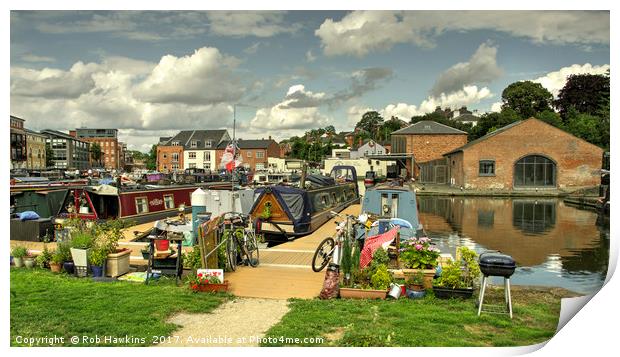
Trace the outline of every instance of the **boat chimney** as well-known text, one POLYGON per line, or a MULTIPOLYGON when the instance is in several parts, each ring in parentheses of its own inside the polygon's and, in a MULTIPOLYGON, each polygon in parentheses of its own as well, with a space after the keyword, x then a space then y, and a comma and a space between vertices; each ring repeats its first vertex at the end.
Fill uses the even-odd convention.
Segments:
POLYGON ((300 180, 300 189, 304 189, 305 188, 305 184, 307 169, 307 165, 305 161, 302 164, 302 168, 300 180))

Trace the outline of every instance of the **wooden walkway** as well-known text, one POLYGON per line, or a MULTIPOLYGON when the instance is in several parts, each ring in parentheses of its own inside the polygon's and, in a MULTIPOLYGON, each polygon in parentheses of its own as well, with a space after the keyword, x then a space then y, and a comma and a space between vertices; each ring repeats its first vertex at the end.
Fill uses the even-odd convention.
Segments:
MULTIPOLYGON (((315 250, 323 239, 334 234, 335 230, 334 221, 341 221, 341 218, 336 217, 323 225, 312 234, 274 247, 260 250, 260 265, 255 268, 242 266, 235 272, 225 274, 230 283, 230 292, 236 296, 279 299, 298 298, 314 298, 320 293, 325 275, 325 270, 318 273, 313 272, 311 268, 311 262, 315 250)), ((354 214, 360 214, 361 205, 353 205, 343 210, 343 213, 354 214)))

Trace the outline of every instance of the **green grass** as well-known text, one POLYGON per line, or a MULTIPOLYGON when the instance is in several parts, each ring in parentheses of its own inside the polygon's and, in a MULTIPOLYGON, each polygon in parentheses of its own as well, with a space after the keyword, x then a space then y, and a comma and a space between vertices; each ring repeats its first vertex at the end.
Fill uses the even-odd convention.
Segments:
MULTIPOLYGON (((385 300, 381 301, 343 299, 325 301, 321 300, 290 300, 291 310, 280 322, 269 330, 266 335, 273 343, 263 343, 270 346, 292 345, 282 338, 295 338, 324 337, 323 343, 315 344, 302 342, 295 345, 323 346, 521 346, 539 343, 550 339, 554 334, 558 323, 560 307, 560 298, 575 295, 563 290, 557 289, 545 290, 513 288, 513 309, 514 317, 511 321, 508 315, 484 313, 478 318, 474 299, 464 300, 447 300, 437 299, 431 294, 420 300, 400 299, 396 301, 385 300)), ((503 290, 491 292, 494 303, 502 302, 503 290)), ((485 304, 493 301, 485 299, 485 304)))
POLYGON ((99 336, 103 339, 98 343, 80 343, 76 345, 151 346, 153 336, 168 336, 179 326, 165 322, 169 316, 180 311, 202 313, 211 311, 229 297, 223 294, 192 293, 186 286, 177 287, 172 280, 163 281, 148 285, 129 282, 94 282, 89 278, 75 278, 38 269, 13 269, 10 274, 11 297, 10 306, 11 310, 10 319, 11 346, 24 345, 16 341, 17 336, 33 338, 58 336, 64 338, 64 345, 73 346, 69 339, 72 336, 99 336), (104 341, 103 336, 123 337, 128 336, 136 339, 119 344, 104 341))

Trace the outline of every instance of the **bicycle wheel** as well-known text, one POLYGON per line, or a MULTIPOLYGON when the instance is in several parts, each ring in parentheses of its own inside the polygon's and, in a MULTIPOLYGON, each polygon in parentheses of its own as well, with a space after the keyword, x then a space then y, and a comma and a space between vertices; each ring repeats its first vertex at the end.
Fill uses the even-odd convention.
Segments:
POLYGON ((321 242, 318 247, 314 254, 312 261, 312 270, 315 272, 319 272, 327 266, 332 257, 335 245, 334 238, 328 237, 321 242))
POLYGON ((251 230, 245 231, 245 237, 246 257, 247 255, 249 265, 256 268, 259 264, 259 250, 256 237, 255 232, 251 230))
POLYGON ((228 239, 226 245, 226 253, 228 266, 230 270, 231 271, 235 271, 237 266, 237 246, 235 237, 230 233, 232 232, 227 232, 228 239))

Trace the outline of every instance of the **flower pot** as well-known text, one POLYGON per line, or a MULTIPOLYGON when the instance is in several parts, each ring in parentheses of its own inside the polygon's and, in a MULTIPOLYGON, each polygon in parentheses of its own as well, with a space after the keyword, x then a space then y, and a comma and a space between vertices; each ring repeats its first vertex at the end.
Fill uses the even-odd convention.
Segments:
POLYGON ((27 268, 33 268, 35 264, 35 260, 31 258, 25 258, 24 261, 24 266, 27 268))
POLYGON ((456 289, 441 287, 434 286, 433 291, 436 297, 442 299, 455 298, 459 298, 464 299, 471 298, 473 294, 473 288, 460 289, 456 289))
POLYGON ((340 288, 340 298, 363 299, 385 299, 387 294, 387 290, 372 290, 349 288, 340 288))
POLYGON ((169 248, 170 242, 171 241, 162 239, 163 240, 155 240, 155 246, 156 250, 161 251, 167 251, 169 248))
POLYGON ((74 274, 74 263, 71 261, 67 262, 63 262, 62 266, 66 273, 71 275, 74 274))
POLYGON ((102 277, 103 275, 103 266, 99 266, 91 265, 92 276, 95 277, 102 277))
POLYGON ((226 292, 228 289, 228 284, 229 286, 228 280, 225 280, 224 283, 220 284, 200 284, 189 287, 194 291, 199 292, 226 292))
POLYGON ((411 299, 418 299, 422 298, 426 295, 426 291, 424 290, 421 291, 407 290, 407 297, 411 299))
POLYGON ((24 262, 23 258, 19 257, 14 257, 13 260, 15 267, 22 267, 24 266, 24 262))
POLYGON ((50 262, 50 270, 55 273, 60 273, 61 271, 62 265, 60 263, 56 263, 50 262))
POLYGON ((127 249, 122 249, 115 253, 111 253, 107 255, 106 269, 106 276, 112 277, 116 277, 125 274, 129 271, 129 267, 131 250, 127 249))
POLYGON ((416 274, 420 271, 422 271, 424 275, 424 279, 423 286, 424 289, 429 289, 433 287, 433 280, 436 273, 436 269, 402 269, 405 278, 407 278, 416 274))
POLYGON ((79 266, 84 267, 88 266, 88 256, 90 252, 90 249, 83 249, 71 248, 71 255, 75 266, 79 266))

